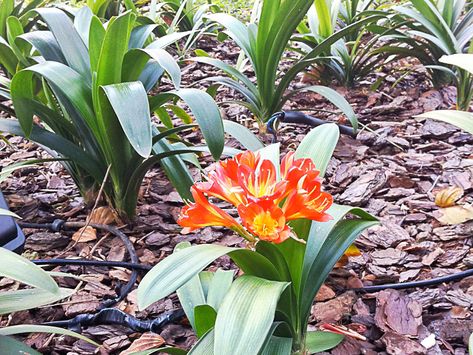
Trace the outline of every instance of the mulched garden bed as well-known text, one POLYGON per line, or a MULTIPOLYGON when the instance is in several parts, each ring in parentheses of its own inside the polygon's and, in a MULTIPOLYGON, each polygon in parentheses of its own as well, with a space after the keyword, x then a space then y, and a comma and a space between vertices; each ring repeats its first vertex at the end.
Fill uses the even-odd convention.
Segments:
MULTIPOLYGON (((347 264, 335 269, 318 295, 313 307, 312 327, 328 322, 346 325, 367 337, 366 341, 348 339, 329 353, 334 354, 466 354, 467 337, 473 332, 473 277, 429 288, 359 293, 347 289, 371 285, 421 280, 447 275, 473 267, 472 231, 473 217, 469 204, 473 202, 473 137, 449 125, 429 120, 422 122, 412 117, 423 112, 452 106, 455 101, 455 88, 449 87, 439 90, 431 89, 425 81, 425 74, 415 70, 397 82, 398 78, 389 74, 386 67, 386 73, 379 73, 354 89, 337 88, 353 106, 364 127, 355 139, 342 135, 328 170, 324 186, 335 198, 335 202, 361 207, 379 218, 382 223, 364 233, 356 243, 362 252, 362 256, 350 257, 347 264), (462 187, 464 194, 458 203, 467 209, 464 223, 448 225, 434 201, 437 192, 452 186, 462 187), (384 76, 383 85, 375 92, 370 91, 370 85, 380 76, 384 76), (439 341, 432 343, 432 333, 439 341)), ((137 222, 122 229, 134 244, 142 264, 153 265, 172 252, 174 246, 181 241, 196 243, 217 243, 229 246, 241 245, 241 239, 223 229, 209 228, 186 235, 180 233, 181 228, 174 222, 183 203, 160 170, 156 169, 148 174, 142 187, 137 222)), ((88 212, 72 180, 58 163, 48 163, 47 169, 40 167, 26 168, 7 179, 1 186, 13 210, 29 222, 49 222, 56 218, 85 222, 88 212)), ((75 294, 61 304, 32 311, 17 312, 12 318, 0 317, 0 326, 68 319, 83 313, 94 313, 103 298, 114 297, 117 285, 127 281, 130 275, 127 270, 92 267, 67 266, 54 269, 83 276, 84 280, 75 294)), ((98 232, 97 239, 84 243, 71 240, 72 232, 55 233, 25 229, 28 239, 25 252, 32 258, 78 257, 102 260, 127 261, 126 249, 118 238, 98 232)), ((117 354, 126 349, 140 334, 118 326, 95 326, 84 329, 83 334, 102 344, 101 353, 117 354)), ((95 348, 84 342, 70 338, 41 334, 29 336, 25 341, 45 354, 94 354, 95 348)), ((48 155, 35 145, 17 137, 10 137, 11 146, 1 143, 0 156, 2 166, 24 160, 48 155)), ((135 289, 116 307, 139 318, 153 317, 179 307, 176 296, 158 302, 143 312, 137 310, 135 289)), ((165 326, 160 335, 170 344, 188 348, 196 339, 188 325, 178 323, 165 326)), ((279 138, 283 152, 295 148, 309 128, 291 125, 282 126, 279 138)), ((199 47, 231 62, 238 54, 236 48, 204 39, 199 47)), ((320 108, 328 106, 318 94, 300 94, 286 107, 303 107, 320 108)), ((189 84, 214 74, 216 70, 193 63, 183 69, 189 84)), ((254 128, 247 111, 238 106, 224 106, 226 117, 254 128)), ((76 287, 82 281, 65 278, 60 280, 61 286, 76 287)), ((219 101, 235 96, 229 89, 222 89, 218 96, 219 101)), ((233 268, 228 258, 221 258, 214 267, 233 268)), ((19 286, 2 279, 0 289, 11 289, 19 286)), ((395 62, 399 68, 416 68, 416 63, 395 62)), ((186 138, 199 143, 199 132, 193 132, 186 138)))

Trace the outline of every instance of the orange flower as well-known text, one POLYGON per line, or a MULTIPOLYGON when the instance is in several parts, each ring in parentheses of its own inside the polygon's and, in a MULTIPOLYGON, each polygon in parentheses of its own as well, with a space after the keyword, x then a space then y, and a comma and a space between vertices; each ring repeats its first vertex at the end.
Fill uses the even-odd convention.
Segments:
POLYGON ((330 220, 332 217, 324 212, 333 204, 333 197, 329 194, 321 191, 321 181, 317 178, 319 171, 313 171, 303 176, 296 185, 296 189, 292 191, 286 200, 282 208, 288 221, 303 218, 324 222, 330 220))
POLYGON ((284 198, 287 193, 287 181, 283 180, 277 182, 277 177, 276 168, 270 160, 263 160, 257 168, 256 170, 244 165, 239 166, 238 171, 238 181, 245 193, 247 199, 256 202, 262 199, 268 199, 273 200, 277 203, 284 198))
POLYGON ((286 224, 286 219, 281 208, 280 208, 270 200, 262 200, 258 202, 251 202, 247 205, 239 205, 238 210, 239 214, 242 219, 243 224, 248 231, 262 240, 276 243, 280 243, 289 238, 291 233, 290 229, 286 224))
POLYGON ((195 202, 183 208, 178 224, 190 230, 207 226, 226 226, 237 232, 247 240, 252 241, 256 238, 276 243, 280 243, 290 237, 297 239, 287 224, 288 221, 304 218, 319 221, 327 221, 332 218, 325 212, 332 205, 332 195, 321 191, 321 182, 319 178, 319 172, 311 159, 295 159, 293 152, 286 154, 281 163, 279 181, 277 174, 277 167, 269 160, 262 160, 259 154, 248 151, 237 155, 231 159, 214 164, 205 182, 196 183, 192 189, 195 202), (241 221, 241 225, 227 213, 217 207, 210 204, 205 195, 215 197, 233 204, 237 208, 241 221))
POLYGON ((260 163, 261 160, 259 156, 250 151, 246 151, 237 155, 231 159, 227 159, 226 161, 221 161, 212 165, 212 170, 207 177, 207 181, 196 184, 201 190, 209 195, 222 199, 236 206, 247 202, 244 190, 239 183, 239 168, 246 167, 244 168, 254 172, 260 163))
POLYGON ((302 177, 309 173, 311 173, 315 179, 319 174, 319 171, 317 171, 315 165, 312 160, 308 158, 294 159, 295 153, 292 151, 285 155, 281 163, 281 179, 291 182, 291 186, 289 186, 290 189, 297 187, 293 184, 297 184, 302 177))
POLYGON ((226 212, 216 206, 211 204, 200 190, 199 190, 194 186, 190 188, 195 201, 195 202, 187 205, 183 208, 177 222, 188 231, 192 231, 196 229, 208 226, 225 226, 232 229, 236 229, 240 228, 240 224, 226 212))

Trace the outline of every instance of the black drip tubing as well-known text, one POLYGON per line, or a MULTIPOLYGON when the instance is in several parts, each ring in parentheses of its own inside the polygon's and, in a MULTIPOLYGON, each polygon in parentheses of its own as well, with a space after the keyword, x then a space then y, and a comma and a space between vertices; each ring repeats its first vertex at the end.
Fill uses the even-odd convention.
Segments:
MULTIPOLYGON (((277 141, 277 128, 280 123, 288 123, 303 124, 308 125, 314 127, 324 124, 330 123, 330 122, 311 116, 299 111, 282 111, 274 113, 267 122, 267 132, 273 135, 273 143, 277 141)), ((338 125, 341 133, 352 137, 356 137, 356 133, 354 129, 350 127, 343 125, 338 125)))
MULTIPOLYGON (((80 332, 82 327, 91 325, 114 324, 126 326, 136 331, 145 331, 158 332, 164 325, 185 317, 183 309, 178 309, 164 313, 152 320, 140 320, 117 309, 107 308, 124 299, 134 286, 140 271, 149 271, 151 266, 140 264, 134 247, 126 235, 117 228, 108 225, 88 224, 94 228, 104 230, 113 234, 121 239, 128 251, 131 262, 122 262, 76 259, 41 259, 32 261, 38 265, 72 265, 106 267, 120 267, 132 270, 132 274, 129 282, 120 288, 118 297, 107 300, 99 306, 99 312, 95 314, 81 314, 71 319, 45 323, 48 325, 68 328, 75 331, 80 332)), ((361 288, 351 288, 350 290, 365 293, 372 293, 387 289, 404 289, 435 286, 441 284, 460 280, 473 275, 473 268, 462 272, 426 280, 369 286, 365 286, 361 288)), ((48 229, 55 232, 65 229, 83 228, 87 223, 79 222, 65 222, 61 220, 56 220, 51 223, 19 223, 20 227, 27 228, 48 229)))

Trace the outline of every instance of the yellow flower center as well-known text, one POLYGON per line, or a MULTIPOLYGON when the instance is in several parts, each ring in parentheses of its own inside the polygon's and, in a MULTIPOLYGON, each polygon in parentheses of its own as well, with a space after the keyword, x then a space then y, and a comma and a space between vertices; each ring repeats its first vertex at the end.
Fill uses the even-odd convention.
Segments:
POLYGON ((256 234, 261 237, 265 237, 272 236, 277 233, 279 225, 278 221, 273 218, 269 212, 263 212, 255 217, 252 226, 256 234))

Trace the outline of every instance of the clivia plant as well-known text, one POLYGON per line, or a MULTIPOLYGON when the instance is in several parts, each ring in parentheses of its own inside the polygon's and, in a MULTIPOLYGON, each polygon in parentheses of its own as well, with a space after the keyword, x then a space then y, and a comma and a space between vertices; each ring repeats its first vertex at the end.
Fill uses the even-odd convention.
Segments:
MULTIPOLYGON (((364 18, 342 29, 319 44, 303 56, 294 61, 288 70, 284 72, 280 71, 280 62, 284 57, 284 53, 294 32, 313 3, 313 0, 297 0, 291 1, 267 0, 263 2, 261 12, 257 22, 246 25, 231 15, 221 13, 208 15, 209 20, 217 22, 225 28, 226 32, 235 42, 248 60, 250 66, 256 77, 256 82, 236 68, 218 59, 202 56, 194 59, 199 62, 211 65, 225 72, 228 76, 216 76, 205 79, 215 84, 223 85, 233 89, 243 96, 244 100, 236 100, 228 102, 239 104, 249 109, 260 126, 260 130, 264 131, 264 124, 275 113, 281 110, 286 102, 297 92, 288 90, 290 85, 299 73, 317 60, 320 55, 328 51, 333 43, 359 27, 373 20, 373 17, 364 18)), ((357 126, 357 118, 348 102, 334 90, 324 86, 316 86, 302 88, 297 91, 311 91, 322 95, 343 112, 356 130, 357 126)))
MULTIPOLYGON (((469 73, 462 69, 455 70, 452 77, 452 70, 440 59, 445 56, 463 53, 471 53, 473 49, 472 45, 473 33, 471 29, 473 25, 473 9, 468 7, 466 0, 435 1, 427 0, 413 0, 394 8, 399 15, 393 19, 401 25, 407 27, 407 31, 396 30, 393 36, 401 44, 391 47, 392 53, 406 53, 410 56, 415 57, 427 68, 434 86, 438 87, 451 83, 456 76, 456 81, 467 82, 469 73)), ((457 109, 468 111, 468 92, 463 85, 457 85, 458 90, 457 101, 457 109)))
MULTIPOLYGON (((175 104, 180 98, 187 104, 201 130, 209 151, 217 160, 224 149, 224 128, 218 107, 210 95, 197 89, 181 87, 181 73, 178 63, 162 48, 183 37, 180 33, 155 39, 152 32, 156 24, 142 24, 135 14, 128 11, 104 23, 85 6, 76 15, 73 23, 66 13, 58 9, 42 8, 33 11, 48 25, 48 31, 36 31, 23 34, 21 28, 10 35, 10 43, 19 46, 26 45, 37 63, 15 73, 8 88, 18 120, 0 119, 0 131, 23 136, 47 148, 54 157, 60 158, 77 185, 86 202, 94 202, 101 185, 108 202, 124 220, 134 218, 139 188, 146 172, 156 164, 161 163, 170 179, 184 198, 191 198, 189 190, 192 180, 179 154, 193 152, 192 147, 174 147, 168 138, 196 125, 184 125, 178 128, 154 125, 151 121, 151 113, 161 110, 169 103, 175 104), (152 89, 157 90, 165 72, 171 80, 175 90, 164 91, 148 96, 152 89)), ((17 23, 11 16, 9 23, 17 23)))
POLYGON ((389 26, 385 27, 377 24, 381 20, 386 20, 387 14, 383 11, 378 10, 372 0, 362 1, 357 0, 340 2, 336 1, 316 0, 314 5, 310 9, 307 16, 307 25, 303 21, 298 27, 299 35, 294 36, 294 40, 299 44, 301 53, 307 53, 344 28, 351 25, 357 21, 370 17, 372 22, 348 32, 344 37, 339 39, 321 55, 318 61, 314 65, 314 70, 310 72, 317 79, 322 79, 322 82, 329 82, 334 78, 341 84, 347 87, 352 87, 359 81, 386 64, 387 59, 391 60, 395 57, 379 49, 380 45, 385 39, 385 35, 393 30, 389 26))
MULTIPOLYGON (((314 128, 304 139, 296 151, 288 153, 280 164, 279 145, 271 145, 255 152, 248 151, 214 165, 205 179, 192 187, 195 202, 189 202, 182 210, 178 223, 189 231, 208 226, 222 226, 230 229, 242 237, 246 244, 245 248, 233 248, 220 245, 178 245, 175 252, 157 265, 144 277, 138 288, 138 305, 142 309, 176 291, 199 340, 187 354, 270 354, 274 355, 307 354, 325 350, 337 345, 344 338, 339 334, 307 330, 308 322, 315 296, 335 264, 362 231, 378 223, 374 217, 360 209, 334 204, 331 195, 322 191, 322 180, 340 133, 334 123, 314 128), (227 254, 241 270, 242 275, 233 282, 233 273, 219 270, 213 274, 203 270, 215 260, 227 254), (225 201, 235 207, 239 218, 214 205, 209 198, 225 201)), ((359 334, 331 326, 329 328, 338 332, 358 336, 359 334)), ((185 351, 167 347, 159 351, 185 354, 185 351)))

